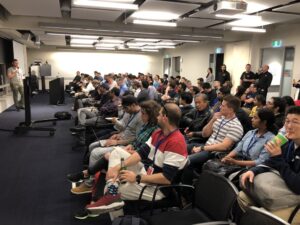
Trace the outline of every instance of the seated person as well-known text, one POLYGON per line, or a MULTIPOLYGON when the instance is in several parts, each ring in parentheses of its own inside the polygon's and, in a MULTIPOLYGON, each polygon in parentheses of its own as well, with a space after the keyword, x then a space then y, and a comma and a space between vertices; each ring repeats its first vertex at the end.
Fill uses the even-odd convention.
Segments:
POLYGON ((248 113, 248 114, 252 111, 250 111, 254 105, 254 101, 255 97, 257 94, 257 85, 255 84, 251 84, 249 88, 246 90, 244 94, 241 98, 242 101, 244 101, 244 105, 243 106, 248 113))
MULTIPOLYGON (((218 92, 217 97, 214 101, 214 104, 212 108, 211 109, 212 113, 217 112, 221 111, 220 110, 220 107, 222 103, 224 97, 230 95, 230 89, 227 87, 221 87, 218 92)), ((219 82, 218 80, 217 82, 219 82)))
POLYGON ((107 139, 95 142, 90 145, 94 147, 89 149, 92 151, 90 153, 90 165, 94 165, 97 160, 102 157, 105 153, 113 150, 113 146, 121 145, 125 146, 129 144, 135 140, 137 134, 141 128, 143 124, 141 117, 141 110, 136 98, 130 95, 129 95, 122 98, 122 107, 126 113, 131 114, 126 124, 124 124, 122 128, 120 126, 119 129, 120 131, 107 139))
MULTIPOLYGON (((193 100, 193 95, 192 97, 191 93, 187 92, 184 92, 180 93, 179 103, 182 115, 182 118, 194 108, 191 104, 193 100)), ((181 118, 180 124, 180 128, 182 128, 185 126, 181 123, 183 122, 181 118)))
MULTIPOLYGON (((269 142, 264 146, 270 155, 270 157, 267 161, 263 163, 266 167, 253 167, 247 172, 242 175, 241 181, 241 185, 245 186, 247 181, 253 183, 255 176, 261 173, 268 172, 272 169, 277 170, 287 186, 295 195, 300 195, 300 128, 300 107, 296 106, 292 106, 287 110, 285 123, 284 125, 286 132, 286 136, 289 140, 288 142, 280 147, 279 143, 269 142)), ((286 208, 284 205, 282 208, 271 212, 276 215, 287 221, 291 213, 295 207, 286 208)), ((249 197, 242 191, 239 196, 239 203, 242 208, 248 205, 254 204, 249 197)), ((300 223, 300 217, 298 212, 296 223, 300 223)))
POLYGON ((202 84, 203 92, 203 93, 207 95, 209 102, 209 106, 211 106, 211 108, 214 104, 214 100, 216 99, 217 95, 215 90, 213 89, 212 88, 210 83, 206 82, 202 84))
POLYGON ((254 102, 254 107, 252 109, 249 115, 250 118, 251 116, 251 118, 255 115, 258 110, 264 108, 266 104, 266 100, 264 96, 260 94, 259 94, 255 96, 254 100, 253 104, 254 102))
POLYGON ((242 138, 243 134, 243 128, 240 122, 236 116, 236 112, 240 107, 240 100, 236 97, 229 95, 223 98, 220 112, 215 113, 213 117, 203 129, 202 134, 203 137, 209 137, 208 141, 203 145, 194 146, 189 157, 190 164, 185 170, 183 178, 183 182, 188 184, 192 184, 193 171, 196 167, 199 170, 201 170, 203 164, 208 160, 214 156, 213 152, 225 152, 230 150, 234 144, 238 142, 242 138))
MULTIPOLYGON (((145 184, 171 184, 178 171, 183 169, 187 161, 187 153, 185 141, 183 136, 178 129, 178 125, 181 115, 179 107, 173 103, 167 103, 161 108, 158 118, 157 116, 158 124, 161 129, 155 131, 143 147, 137 149, 132 155, 123 149, 117 149, 112 152, 109 158, 109 169, 106 178, 106 186, 104 196, 95 202, 87 205, 86 208, 94 214, 99 214, 111 211, 124 205, 123 200, 138 200, 141 191, 145 184), (148 160, 150 164, 147 169, 141 160, 148 160), (121 158, 125 159, 123 166, 123 170, 121 170, 120 162, 121 158), (121 183, 116 182, 119 179, 121 183)), ((151 201, 155 189, 155 185, 146 189, 142 197, 143 200, 151 201)), ((158 191, 156 195, 156 201, 165 197, 163 191, 158 191)))
MULTIPOLYGON (((205 140, 202 135, 202 130, 203 128, 208 122, 211 117, 211 114, 209 106, 209 100, 206 94, 197 94, 195 97, 195 102, 196 108, 191 110, 191 111, 184 116, 181 121, 185 128, 185 133, 188 141, 189 140, 194 139, 200 142, 205 140)), ((192 149, 192 146, 189 146, 188 149, 192 149)))
POLYGON ((268 101, 267 102, 266 107, 271 110, 272 110, 275 115, 275 125, 276 125, 278 129, 282 128, 284 124, 285 113, 286 103, 282 98, 278 97, 273 97, 268 101))
MULTIPOLYGON (((143 125, 140 131, 136 134, 136 139, 130 144, 123 148, 132 155, 136 149, 142 148, 150 137, 153 132, 158 128, 157 123, 157 117, 159 113, 160 108, 159 104, 152 100, 142 102, 140 105, 141 109, 141 118, 143 122, 143 125)), ((77 187, 71 189, 71 192, 75 194, 82 194, 91 192, 93 183, 93 179, 87 179, 90 175, 94 175, 97 172, 103 169, 107 170, 107 160, 103 157, 95 162, 91 162, 87 170, 77 173, 68 175, 68 179, 72 182, 77 182, 81 180, 81 179, 85 179, 85 181, 77 187)))
POLYGON ((241 168, 246 167, 252 167, 258 165, 262 163, 269 158, 269 154, 267 152, 264 148, 264 145, 274 137, 274 134, 277 134, 277 129, 273 126, 275 119, 273 112, 267 109, 259 109, 252 119, 252 126, 256 129, 248 131, 246 134, 233 150, 228 154, 224 157, 223 157, 221 161, 226 164, 235 165, 241 166, 241 168))

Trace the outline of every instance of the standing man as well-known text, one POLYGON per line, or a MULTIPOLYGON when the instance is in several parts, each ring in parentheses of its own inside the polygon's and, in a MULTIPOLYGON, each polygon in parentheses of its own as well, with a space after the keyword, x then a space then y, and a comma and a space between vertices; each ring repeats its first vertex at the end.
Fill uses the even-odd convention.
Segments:
POLYGON ((230 74, 226 69, 226 65, 224 64, 221 65, 221 70, 218 74, 218 76, 216 80, 220 81, 221 85, 222 86, 226 81, 230 81, 231 80, 230 78, 230 74))
POLYGON ((23 72, 19 67, 18 61, 17 59, 13 59, 12 63, 12 67, 8 68, 7 75, 10 81, 10 85, 13 93, 13 98, 15 106, 17 110, 18 111, 25 108, 24 101, 23 82, 23 72), (18 92, 20 95, 20 101, 18 101, 18 92))
POLYGON ((246 69, 242 74, 240 78, 240 84, 247 89, 250 85, 256 81, 256 76, 251 70, 251 64, 246 64, 245 70, 246 69))
POLYGON ((269 86, 270 87, 273 77, 273 75, 267 70, 269 70, 269 66, 265 64, 265 65, 262 66, 262 74, 261 72, 258 76, 258 83, 257 81, 258 87, 258 93, 263 95, 266 98, 268 90, 269 86))

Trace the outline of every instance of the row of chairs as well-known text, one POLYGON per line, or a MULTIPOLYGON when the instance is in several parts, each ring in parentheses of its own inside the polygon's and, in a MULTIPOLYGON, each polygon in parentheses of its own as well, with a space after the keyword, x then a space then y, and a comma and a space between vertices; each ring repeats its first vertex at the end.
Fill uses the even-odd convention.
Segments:
MULTIPOLYGON (((193 186, 183 185, 171 185, 170 187, 174 189, 174 186, 177 194, 184 188, 188 188, 194 195, 193 201, 191 207, 183 208, 181 203, 178 204, 178 198, 180 201, 180 195, 175 198, 171 195, 162 202, 154 201, 155 196, 150 204, 151 214, 139 214, 139 216, 145 219, 151 225, 171 224, 174 225, 208 225, 237 224, 232 222, 234 219, 234 209, 236 209, 238 191, 234 184, 224 177, 215 173, 206 171, 201 173, 193 186), (159 210, 159 212, 153 215, 153 211, 156 208, 164 208, 176 205, 176 209, 172 208, 164 211, 159 210), (165 205, 167 201, 170 205, 165 205)), ((239 225, 283 225, 290 224, 262 209, 255 207, 249 207, 247 211, 242 215, 237 223, 239 225)), ((166 187, 164 186, 158 186, 158 189, 166 187)), ((140 200, 140 203, 145 203, 140 200)))

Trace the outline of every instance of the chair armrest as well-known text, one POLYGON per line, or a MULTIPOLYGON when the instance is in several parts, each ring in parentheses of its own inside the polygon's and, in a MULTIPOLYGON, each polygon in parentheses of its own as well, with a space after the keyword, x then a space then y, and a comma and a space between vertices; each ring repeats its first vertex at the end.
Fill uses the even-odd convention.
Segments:
MULTIPOLYGON (((181 188, 188 189, 194 194, 194 190, 195 190, 193 186, 189 185, 179 184, 172 184, 174 185, 145 185, 140 193, 138 201, 138 210, 140 213, 140 207, 143 194, 146 188, 150 187, 154 187, 155 186, 155 189, 152 198, 151 204, 151 208, 150 215, 153 215, 154 204, 157 192, 159 191, 157 190, 168 189, 175 189, 180 193, 178 190, 183 189, 181 188)), ((182 201, 180 201, 181 207, 183 206, 182 201)), ((193 201, 193 205, 194 207, 194 203, 193 201)))
POLYGON ((298 204, 292 212, 288 220, 288 224, 289 222, 291 225, 293 220, 300 208, 300 203, 299 206, 298 204))

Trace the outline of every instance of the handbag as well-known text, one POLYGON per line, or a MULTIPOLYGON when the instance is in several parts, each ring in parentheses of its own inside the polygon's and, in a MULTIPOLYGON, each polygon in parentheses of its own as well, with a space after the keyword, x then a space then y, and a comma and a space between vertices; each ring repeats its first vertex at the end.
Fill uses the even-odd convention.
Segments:
POLYGON ((203 165, 202 170, 204 170, 211 171, 224 176, 227 177, 231 174, 238 171, 242 170, 246 167, 242 167, 237 165, 232 165, 223 163, 219 158, 215 158, 210 160, 209 160, 203 165))
POLYGON ((300 195, 297 195, 290 190, 287 186, 285 182, 281 177, 278 171, 274 170, 271 172, 267 172, 259 174, 255 176, 253 184, 248 184, 244 192, 258 204, 268 210, 272 211, 292 207, 300 204, 300 195))

